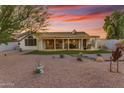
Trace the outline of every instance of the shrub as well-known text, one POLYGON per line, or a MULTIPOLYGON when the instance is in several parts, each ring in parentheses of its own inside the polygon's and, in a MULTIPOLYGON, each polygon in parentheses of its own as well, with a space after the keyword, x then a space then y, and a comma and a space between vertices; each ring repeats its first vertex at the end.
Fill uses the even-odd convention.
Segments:
POLYGON ((7 56, 6 52, 4 55, 5 56, 7 56))
POLYGON ((62 54, 61 53, 60 58, 64 58, 64 55, 62 54))
POLYGON ((53 60, 55 57, 56 56, 52 56, 53 60))
POLYGON ((80 51, 79 56, 83 56, 83 53, 81 52, 80 51))
POLYGON ((77 61, 82 61, 82 58, 81 57, 77 57, 77 61))
POLYGON ((97 56, 103 56, 101 54, 97 54, 97 56))
POLYGON ((45 67, 42 65, 38 62, 37 61, 35 72, 37 74, 43 74, 44 72, 43 68, 45 67))
POLYGON ((41 73, 41 69, 37 69, 36 67, 35 73, 40 74, 41 73))

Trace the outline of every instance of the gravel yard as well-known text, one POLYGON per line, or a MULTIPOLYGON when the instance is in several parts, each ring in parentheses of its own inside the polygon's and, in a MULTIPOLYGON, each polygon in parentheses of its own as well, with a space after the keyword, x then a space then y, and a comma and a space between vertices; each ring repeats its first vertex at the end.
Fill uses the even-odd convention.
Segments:
POLYGON ((0 87, 19 87, 17 88, 23 87, 27 88, 28 87, 33 87, 40 88, 38 87, 45 88, 43 87, 54 88, 66 88, 70 87, 79 88, 91 87, 89 88, 96 87, 106 87, 104 88, 111 87, 124 87, 124 62, 120 62, 120 73, 110 73, 109 70, 109 63, 107 62, 84 62, 86 61, 80 62, 76 60, 76 57, 69 56, 66 56, 62 59, 57 56, 57 54, 54 58, 52 55, 46 55, 48 56, 42 55, 22 55, 17 53, 14 54, 10 54, 6 56, 0 56, 0 87), (39 60, 41 64, 44 65, 44 69, 45 73, 41 75, 39 74, 34 74, 33 71, 35 69, 35 65, 39 60))

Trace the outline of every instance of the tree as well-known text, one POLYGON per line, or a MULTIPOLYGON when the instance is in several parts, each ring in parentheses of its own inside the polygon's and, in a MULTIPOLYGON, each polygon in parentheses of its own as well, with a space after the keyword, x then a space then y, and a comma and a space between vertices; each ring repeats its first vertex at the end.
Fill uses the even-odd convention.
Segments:
POLYGON ((40 30, 45 30, 48 25, 48 21, 49 15, 47 11, 47 7, 45 6, 27 6, 29 5, 24 6, 20 6, 10 5, 12 6, 7 5, 4 5, 0 6, 0 43, 7 43, 12 37, 14 32, 15 33, 22 33, 20 32, 25 31, 36 32, 40 30))
MULTIPOLYGON (((106 17, 104 21, 105 21, 104 26, 103 27, 107 34, 107 38, 110 39, 123 39, 124 37, 124 13, 122 12, 113 12, 111 15, 106 17)), ((112 52, 112 57, 110 57, 110 73, 112 70, 112 61, 117 63, 117 72, 119 72, 119 60, 118 62, 119 59, 122 55, 121 50, 123 50, 124 49, 122 43, 121 42, 115 45, 118 47, 115 49, 117 50, 112 52)))
POLYGON ((110 39, 120 39, 124 38, 124 13, 122 12, 120 12, 116 11, 118 12, 113 12, 110 16, 106 16, 106 18, 104 20, 105 22, 103 27, 107 34, 107 38, 110 39))

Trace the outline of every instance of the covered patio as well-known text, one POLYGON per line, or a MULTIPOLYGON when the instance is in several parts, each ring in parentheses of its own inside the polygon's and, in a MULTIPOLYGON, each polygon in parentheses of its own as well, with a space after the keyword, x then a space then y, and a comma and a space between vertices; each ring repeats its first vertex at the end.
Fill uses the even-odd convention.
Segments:
POLYGON ((79 39, 71 38, 66 39, 68 38, 61 38, 63 39, 57 38, 53 38, 55 39, 43 39, 44 49, 53 50, 51 49, 58 50, 82 50, 86 49, 86 47, 88 39, 84 39, 78 38, 79 39))

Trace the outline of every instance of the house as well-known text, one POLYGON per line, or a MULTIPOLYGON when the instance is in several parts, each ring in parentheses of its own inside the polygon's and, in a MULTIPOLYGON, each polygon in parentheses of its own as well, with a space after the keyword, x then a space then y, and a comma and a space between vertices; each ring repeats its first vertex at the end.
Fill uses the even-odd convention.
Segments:
POLYGON ((97 44, 94 42, 100 37, 98 36, 91 36, 84 32, 78 32, 75 30, 71 31, 73 32, 43 32, 31 34, 28 33, 30 32, 26 32, 22 34, 18 37, 19 45, 19 47, 23 50, 40 50, 44 51, 49 50, 80 50, 93 49, 97 49, 97 44))

